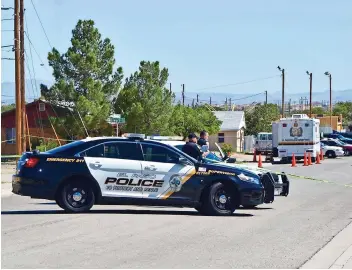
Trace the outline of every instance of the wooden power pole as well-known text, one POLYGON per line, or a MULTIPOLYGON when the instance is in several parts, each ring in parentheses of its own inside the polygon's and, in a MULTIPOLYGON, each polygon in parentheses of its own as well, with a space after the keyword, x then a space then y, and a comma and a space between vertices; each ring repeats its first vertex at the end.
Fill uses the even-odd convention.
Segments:
POLYGON ((22 131, 22 118, 21 95, 21 82, 20 78, 21 70, 21 66, 20 43, 20 0, 14 0, 14 38, 15 60, 15 87, 16 109, 16 116, 15 120, 16 132, 16 154, 21 156, 22 150, 22 137, 21 139, 22 131))
POLYGON ((25 65, 24 60, 25 62, 24 51, 24 0, 20 0, 20 14, 19 12, 20 18, 20 57, 21 55, 20 64, 20 69, 21 75, 20 73, 21 87, 21 111, 22 115, 21 119, 22 123, 21 125, 22 131, 21 138, 22 136, 22 142, 21 140, 22 146, 22 152, 26 152, 26 124, 25 126, 26 120, 26 112, 25 91, 25 65))
POLYGON ((312 118, 312 73, 309 73, 308 71, 306 72, 309 76, 310 82, 310 94, 309 109, 309 117, 312 118))
POLYGON ((185 85, 184 84, 180 85, 182 86, 182 104, 184 107, 185 99, 185 85))
POLYGON ((285 91, 285 69, 283 69, 279 66, 277 67, 280 72, 281 70, 282 76, 282 115, 283 119, 285 115, 285 97, 284 99, 285 95, 284 93, 285 91))

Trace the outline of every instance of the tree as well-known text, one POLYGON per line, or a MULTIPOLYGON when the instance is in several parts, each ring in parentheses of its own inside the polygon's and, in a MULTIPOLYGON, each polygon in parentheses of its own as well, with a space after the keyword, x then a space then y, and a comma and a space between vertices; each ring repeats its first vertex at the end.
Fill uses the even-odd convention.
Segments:
POLYGON ((262 105, 259 105, 255 106, 253 110, 249 111, 245 111, 246 128, 245 133, 247 135, 256 135, 260 132, 271 132, 272 130, 272 122, 278 120, 280 116, 279 108, 274 104, 266 104, 262 105))
POLYGON ((170 132, 179 136, 182 136, 184 140, 189 134, 194 132, 198 133, 203 130, 206 130, 209 134, 213 134, 217 133, 220 129, 221 121, 217 119, 213 112, 204 106, 193 108, 186 107, 179 104, 174 107, 170 121, 170 132))
MULTIPOLYGON (((312 110, 312 114, 329 114, 329 112, 328 112, 321 107, 313 107, 312 110)), ((310 112, 310 110, 308 109, 304 110, 299 110, 291 111, 291 114, 305 114, 309 116, 310 112)))
POLYGON ((104 135, 111 135, 111 127, 107 122, 108 117, 113 111, 113 103, 120 88, 123 75, 121 66, 114 71, 113 69, 115 64, 114 53, 114 47, 108 38, 102 39, 98 30, 94 25, 94 21, 90 20, 79 20, 72 32, 71 44, 66 53, 61 55, 57 49, 53 48, 48 55, 49 64, 53 69, 53 74, 55 79, 55 83, 51 88, 41 85, 42 96, 51 103, 57 105, 63 104, 69 108, 71 112, 67 114, 67 117, 53 120, 59 134, 63 135, 67 129, 70 135, 86 136, 79 117, 81 117, 91 136, 104 135))
POLYGON ((343 125, 346 126, 351 122, 352 122, 352 102, 339 102, 333 106, 333 115, 338 115, 342 114, 342 117, 343 125))
POLYGON ((154 62, 141 61, 140 64, 139 70, 126 79, 125 84, 118 97, 115 104, 115 109, 116 113, 121 113, 126 119, 126 123, 125 132, 138 132, 150 135, 154 133, 165 135, 169 135, 169 122, 172 111, 172 103, 175 96, 165 87, 169 76, 168 69, 165 68, 161 69, 158 61, 154 62))
POLYGON ((1 113, 12 110, 13 109, 15 109, 16 105, 14 104, 3 104, 5 105, 1 105, 1 113))

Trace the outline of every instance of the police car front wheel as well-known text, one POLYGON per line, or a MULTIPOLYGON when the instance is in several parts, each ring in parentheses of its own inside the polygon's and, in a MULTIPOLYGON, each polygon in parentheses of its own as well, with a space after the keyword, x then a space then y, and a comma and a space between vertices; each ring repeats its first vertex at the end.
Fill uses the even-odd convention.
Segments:
POLYGON ((85 212, 90 210, 94 204, 95 198, 94 193, 92 188, 89 184, 82 181, 73 181, 75 182, 70 182, 66 184, 62 187, 61 192, 59 199, 58 205, 62 208, 68 212, 76 213, 85 212))
POLYGON ((226 186, 222 183, 219 182, 214 184, 206 191, 206 195, 203 202, 202 201, 201 213, 208 215, 215 215, 222 216, 220 215, 226 216, 230 215, 234 212, 236 207, 235 200, 235 192, 226 186))

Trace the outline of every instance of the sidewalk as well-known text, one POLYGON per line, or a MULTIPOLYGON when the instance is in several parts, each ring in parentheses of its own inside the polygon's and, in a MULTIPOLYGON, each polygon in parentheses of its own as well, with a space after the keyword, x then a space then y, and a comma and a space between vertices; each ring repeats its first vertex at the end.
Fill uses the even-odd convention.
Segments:
POLYGON ((352 269, 352 223, 351 223, 338 234, 317 253, 308 261, 303 265, 299 268, 304 269, 352 269))

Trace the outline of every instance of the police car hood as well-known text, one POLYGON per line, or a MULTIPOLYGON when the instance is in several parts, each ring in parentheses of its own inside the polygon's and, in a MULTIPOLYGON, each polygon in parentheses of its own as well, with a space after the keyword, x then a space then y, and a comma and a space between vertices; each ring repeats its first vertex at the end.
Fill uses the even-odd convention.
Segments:
POLYGON ((237 175, 242 173, 248 176, 253 177, 258 177, 258 173, 255 172, 249 169, 232 165, 231 165, 224 163, 217 163, 215 164, 201 164, 199 167, 200 171, 202 169, 200 168, 205 168, 208 170, 218 171, 225 172, 233 173, 237 174, 237 175))

